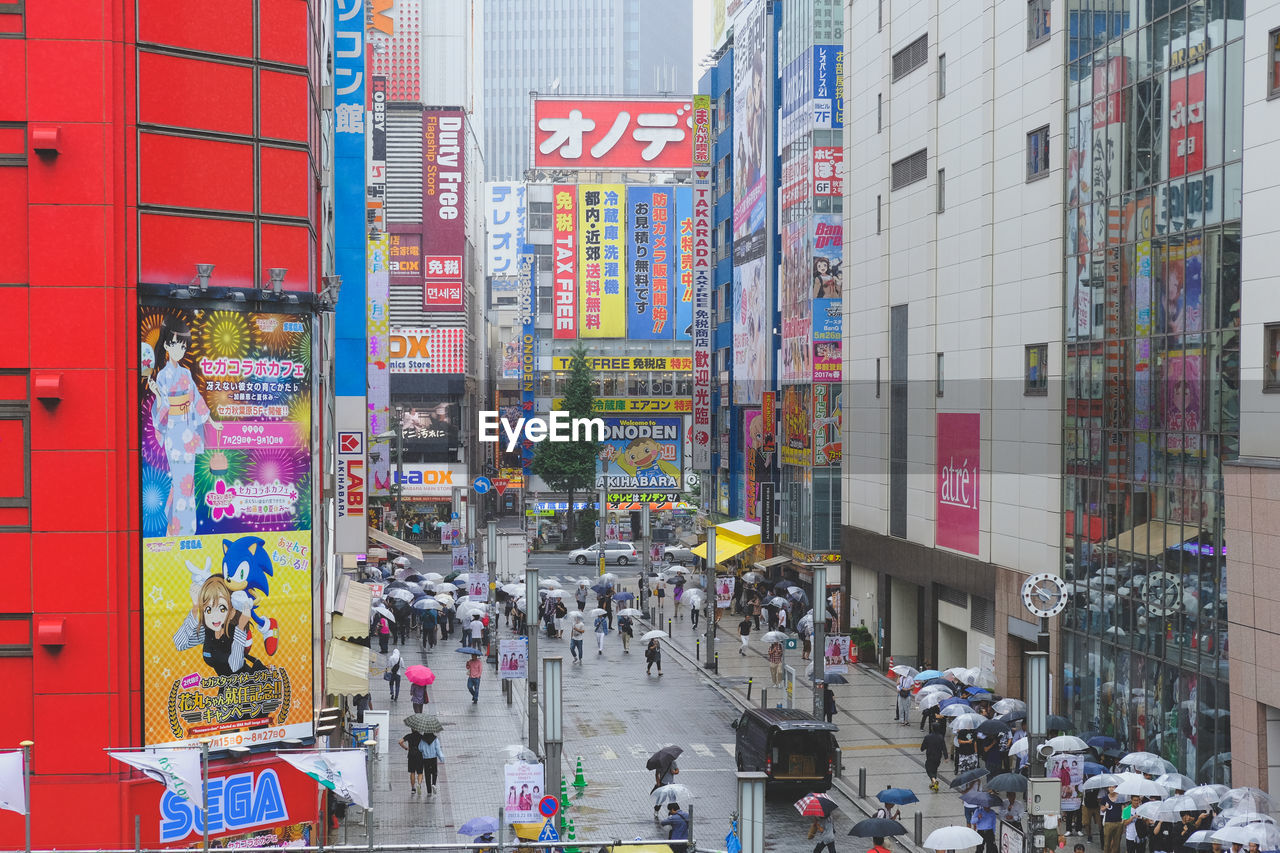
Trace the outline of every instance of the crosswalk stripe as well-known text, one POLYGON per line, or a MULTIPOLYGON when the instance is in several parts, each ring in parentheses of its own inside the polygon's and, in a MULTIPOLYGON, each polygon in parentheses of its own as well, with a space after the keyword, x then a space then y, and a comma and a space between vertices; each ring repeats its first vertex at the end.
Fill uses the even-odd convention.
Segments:
POLYGON ((692 743, 690 745, 694 752, 703 757, 712 757, 713 755, 712 751, 704 744, 698 743, 692 743))
POLYGON ((646 757, 648 753, 643 746, 637 744, 633 744, 628 747, 630 753, 633 758, 639 758, 646 757))
POLYGON ((601 754, 601 758, 604 760, 616 760, 618 757, 616 753, 610 748, 605 748, 601 754))
POLYGON ((724 750, 731 756, 736 756, 736 744, 722 744, 721 745, 724 750))

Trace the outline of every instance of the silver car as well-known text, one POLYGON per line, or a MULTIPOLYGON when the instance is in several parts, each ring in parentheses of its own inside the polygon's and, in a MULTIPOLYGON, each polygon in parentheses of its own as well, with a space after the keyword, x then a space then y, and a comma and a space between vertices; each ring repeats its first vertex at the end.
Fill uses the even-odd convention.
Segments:
MULTIPOLYGON (((606 562, 610 562, 625 566, 632 561, 638 560, 638 554, 635 548, 631 543, 617 542, 607 542, 603 544, 606 562)), ((581 565, 598 562, 601 545, 597 543, 585 548, 574 550, 569 553, 569 562, 581 565)))
POLYGON ((682 546, 665 546, 663 553, 664 559, 669 563, 684 565, 692 565, 696 556, 689 548, 682 546))

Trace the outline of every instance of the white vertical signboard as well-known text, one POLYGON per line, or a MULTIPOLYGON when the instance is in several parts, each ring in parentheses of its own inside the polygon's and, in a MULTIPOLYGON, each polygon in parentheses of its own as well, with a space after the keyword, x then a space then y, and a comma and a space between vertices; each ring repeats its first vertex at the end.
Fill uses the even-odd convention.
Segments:
POLYGON ((711 466, 711 330, 712 319, 711 304, 712 270, 711 244, 713 199, 711 185, 710 98, 707 94, 694 97, 693 158, 693 212, 692 216, 693 238, 692 274, 693 280, 693 389, 692 468, 697 471, 709 471, 711 466))
POLYGON ((337 396, 335 400, 337 455, 335 468, 336 516, 335 544, 337 553, 365 553, 367 541, 367 519, 368 469, 366 451, 366 397, 337 396))

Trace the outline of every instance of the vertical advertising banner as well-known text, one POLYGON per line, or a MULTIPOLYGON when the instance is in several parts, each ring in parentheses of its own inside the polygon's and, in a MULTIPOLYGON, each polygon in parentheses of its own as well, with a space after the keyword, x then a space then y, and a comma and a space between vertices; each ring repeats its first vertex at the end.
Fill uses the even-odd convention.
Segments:
POLYGON ((671 271, 675 268, 671 247, 673 243, 671 194, 666 188, 646 187, 629 187, 627 191, 627 263, 629 274, 627 309, 628 338, 635 340, 651 340, 670 339, 673 322, 671 315, 671 271))
POLYGON ((767 466, 762 448, 764 442, 765 424, 760 410, 748 410, 743 413, 744 435, 744 492, 743 515, 745 520, 759 523, 760 519, 758 508, 759 490, 758 471, 767 466))
POLYGON ((465 252, 465 200, 464 196, 465 118, 460 110, 427 109, 423 114, 423 217, 425 238, 423 249, 424 297, 423 308, 427 311, 459 311, 463 309, 463 256, 465 252))
POLYGON ((501 679, 522 679, 528 677, 528 637, 517 637, 499 640, 499 675, 501 679))
POLYGON ((936 418, 936 541, 937 545, 975 555, 979 554, 980 508, 980 415, 975 413, 937 413, 936 418))
POLYGON ((837 465, 842 462, 842 385, 814 383, 812 391, 813 397, 813 463, 815 467, 837 465))
POLYGON ((761 255, 734 267, 733 344, 733 397, 736 404, 759 404, 769 373, 769 346, 770 325, 766 316, 768 306, 766 257, 761 255))
POLYGON ((819 129, 842 129, 844 125, 843 58, 843 45, 821 44, 813 46, 813 127, 819 129))
POLYGON ((542 823, 544 819, 539 816, 538 805, 541 799, 546 793, 544 781, 544 765, 540 763, 509 763, 504 765, 505 803, 505 818, 512 823, 542 823))
POLYGON ((312 399, 312 319, 306 315, 143 306, 139 310, 142 385, 138 413, 142 534, 143 732, 146 746, 190 744, 209 736, 217 748, 244 743, 264 743, 311 735, 312 399))
POLYGON ((839 214, 815 214, 813 218, 813 248, 812 305, 814 358, 813 382, 840 382, 842 377, 841 348, 842 326, 842 222, 839 214))
POLYGON ((767 148, 766 131, 767 121, 765 100, 766 84, 765 75, 766 55, 765 10, 763 0, 746 0, 735 21, 733 108, 734 179, 733 190, 734 254, 746 259, 763 253, 766 191, 765 185, 767 148))
POLYGON ((553 339, 573 339, 577 337, 578 291, 578 263, 576 186, 568 184, 556 184, 553 193, 553 251, 554 263, 553 288, 553 339))
POLYGON ((695 96, 695 142, 692 196, 692 294, 693 386, 692 465, 696 471, 709 471, 711 466, 711 299, 712 279, 711 236, 713 207, 709 145, 704 151, 697 144, 699 122, 710 124, 710 97, 705 95, 695 96), (705 162, 698 162, 700 154, 705 162))
POLYGON ((811 366, 813 318, 812 270, 814 266, 809 248, 809 226, 807 220, 799 219, 783 225, 781 234, 782 270, 779 299, 782 327, 781 382, 785 384, 798 382, 809 383, 813 379, 811 366))
POLYGON ((626 336, 626 294, 623 287, 624 246, 623 211, 625 188, 618 184, 583 184, 579 188, 580 279, 580 315, 579 338, 621 338, 626 336))
POLYGON ((811 394, 811 385, 789 385, 782 390, 782 440, 780 444, 780 459, 785 464, 808 467, 813 464, 811 449, 812 429, 810 420, 811 394))
POLYGON ((674 336, 675 340, 688 341, 692 339, 693 303, 693 229, 692 210, 693 188, 687 185, 679 185, 673 188, 676 202, 675 214, 677 226, 679 259, 678 275, 673 275, 672 290, 673 311, 675 315, 674 336))
POLYGON ((842 196, 844 171, 843 156, 843 148, 836 146, 814 146, 813 153, 812 186, 814 196, 842 196))
MULTIPOLYGON (((365 417, 366 370, 365 219, 366 206, 365 93, 365 18, 362 0, 334 0, 333 86, 334 90, 334 270, 344 283, 335 310, 335 354, 334 393, 339 398, 351 398, 361 419, 355 424, 363 433, 365 417)), ((363 551, 363 529, 360 544, 352 549, 363 551)))
POLYGON ((371 465, 369 494, 386 494, 389 483, 390 459, 389 442, 375 443, 374 437, 391 429, 389 414, 390 391, 389 350, 389 326, 388 309, 390 289, 389 256, 389 235, 385 232, 377 232, 369 237, 367 244, 367 331, 367 425, 371 449, 380 449, 378 460, 371 465))
MULTIPOLYGON (((536 300, 534 294, 536 255, 524 252, 519 260, 521 329, 520 344, 521 374, 520 384, 522 417, 529 418, 533 417, 535 406, 536 372, 537 362, 535 321, 536 317, 536 300)), ((524 480, 528 482, 533 456, 533 443, 526 437, 521 444, 522 473, 524 480)))
POLYGON ((485 184, 486 200, 486 274, 491 277, 513 277, 517 275, 520 251, 526 240, 525 234, 527 210, 525 184, 516 182, 490 182, 485 184))

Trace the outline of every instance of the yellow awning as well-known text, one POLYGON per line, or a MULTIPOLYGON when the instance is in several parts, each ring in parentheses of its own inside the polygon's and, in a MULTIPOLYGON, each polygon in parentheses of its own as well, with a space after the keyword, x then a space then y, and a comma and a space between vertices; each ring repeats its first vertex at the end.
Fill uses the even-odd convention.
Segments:
POLYGON ((367 528, 368 538, 411 557, 421 560, 424 554, 419 547, 372 527, 367 528))
MULTIPOLYGON (((1169 524, 1159 521, 1152 521, 1122 532, 1104 544, 1107 549, 1115 551, 1125 551, 1140 556, 1158 556, 1168 549, 1182 543, 1184 528, 1177 524, 1169 524)), ((1199 532, 1195 528, 1187 527, 1188 537, 1199 532)))
POLYGON ((370 653, 369 648, 341 640, 335 639, 330 642, 326 662, 326 694, 353 696, 370 692, 370 653))
POLYGON ((334 612, 332 620, 332 633, 335 638, 360 638, 369 636, 372 602, 370 586, 356 582, 350 576, 341 576, 334 600, 334 612))
MULTIPOLYGON (((716 553, 714 563, 718 565, 760 542, 760 533, 759 526, 752 523, 739 520, 716 526, 716 553)), ((694 554, 705 560, 707 556, 707 548, 705 542, 691 549, 694 554)))

